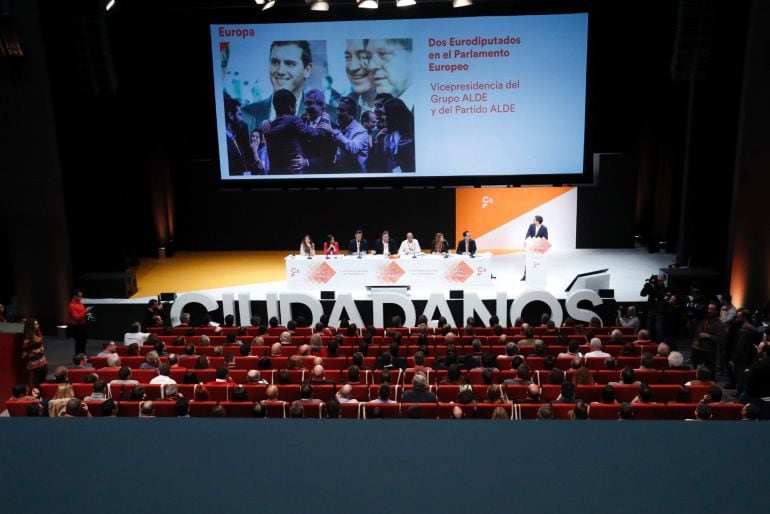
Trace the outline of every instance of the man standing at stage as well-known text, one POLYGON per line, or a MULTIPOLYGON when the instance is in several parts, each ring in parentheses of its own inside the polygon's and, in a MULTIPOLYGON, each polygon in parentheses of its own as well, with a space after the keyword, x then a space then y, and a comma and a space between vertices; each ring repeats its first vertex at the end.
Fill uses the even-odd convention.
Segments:
MULTIPOLYGON (((529 225, 527 232, 525 236, 525 245, 527 239, 532 238, 539 238, 548 239, 548 231, 547 227, 543 225, 543 217, 537 214, 534 218, 533 223, 529 225)), ((526 280, 526 266, 525 268, 524 274, 521 279, 522 281, 526 280)))
POLYGON ((724 325, 719 318, 719 305, 715 302, 709 302, 705 317, 696 322, 692 346, 691 357, 694 367, 704 363, 712 372, 716 372, 716 352, 720 345, 724 343, 725 331, 724 325))
MULTIPOLYGON (((298 41, 274 41, 270 48, 269 71, 270 78, 274 91, 285 89, 291 91, 296 100, 294 111, 298 117, 305 113, 304 94, 304 84, 311 74, 313 65, 310 47, 308 41, 302 40, 298 41)), ((243 118, 248 125, 248 133, 261 126, 263 120, 274 120, 276 116, 272 94, 266 98, 245 106, 242 110, 243 118)))
POLYGON ((90 312, 93 307, 85 307, 82 303, 82 292, 76 289, 72 294, 68 309, 70 319, 68 329, 71 335, 75 340, 75 354, 82 353, 86 353, 87 337, 86 325, 89 311, 90 312))

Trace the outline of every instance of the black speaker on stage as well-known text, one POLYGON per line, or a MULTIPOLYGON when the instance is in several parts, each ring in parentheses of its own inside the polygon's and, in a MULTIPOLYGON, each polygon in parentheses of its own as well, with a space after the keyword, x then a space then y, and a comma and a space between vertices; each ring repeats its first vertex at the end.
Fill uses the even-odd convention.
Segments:
POLYGON ((84 296, 88 298, 128 298, 137 292, 137 288, 136 275, 130 271, 123 272, 108 272, 88 273, 81 276, 77 282, 78 289, 82 290, 84 296))
POLYGON ((615 294, 614 289, 599 289, 597 294, 601 297, 599 298, 607 299, 611 299, 615 297, 615 294))
POLYGON ((321 291, 320 294, 320 299, 323 300, 334 300, 335 298, 335 292, 333 291, 321 291))

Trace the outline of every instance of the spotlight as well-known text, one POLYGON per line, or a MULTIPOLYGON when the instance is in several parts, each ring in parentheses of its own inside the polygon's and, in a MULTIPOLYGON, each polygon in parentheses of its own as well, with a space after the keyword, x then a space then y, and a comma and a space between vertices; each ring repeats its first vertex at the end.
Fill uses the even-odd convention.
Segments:
POLYGON ((310 4, 310 10, 315 11, 329 11, 329 5, 328 1, 324 0, 306 0, 306 4, 310 4))
POLYGON ((266 0, 255 0, 255 3, 258 5, 264 5, 265 1, 266 0))
MULTIPOLYGON (((267 0, 267 1, 262 8, 262 11, 268 10, 274 6, 276 2, 276 0, 267 0)), ((256 2, 259 3, 259 0, 256 2)), ((265 0, 261 0, 263 1, 265 0)))
POLYGON ((105 10, 108 11, 115 5, 115 0, 109 0, 107 4, 106 5, 105 10))
POLYGON ((416 4, 416 0, 397 0, 396 3, 397 7, 402 7, 411 6, 416 4))
POLYGON ((454 8, 456 8, 469 6, 473 4, 473 0, 452 0, 453 9, 454 8))
POLYGON ((357 4, 357 7, 361 8, 370 9, 377 9, 378 7, 378 0, 356 0, 357 4))

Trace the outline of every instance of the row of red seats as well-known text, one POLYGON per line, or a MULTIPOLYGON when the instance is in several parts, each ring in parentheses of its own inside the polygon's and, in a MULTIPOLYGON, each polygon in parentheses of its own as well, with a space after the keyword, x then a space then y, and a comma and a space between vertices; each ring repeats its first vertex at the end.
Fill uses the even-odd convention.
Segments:
MULTIPOLYGON (((646 344, 635 346, 634 352, 637 357, 646 352, 655 355, 657 351, 657 344, 646 344)), ((447 355, 448 345, 433 345, 428 347, 428 355, 434 357, 447 355)), ((403 356, 413 356, 422 347, 412 344, 408 345, 402 344, 399 348, 399 354, 403 356)), ((505 345, 484 345, 481 351, 497 355, 505 355, 505 345)), ((605 345, 602 350, 614 357, 621 357, 624 349, 622 345, 605 345)), ((269 356, 271 349, 269 345, 251 347, 251 356, 269 356)), ((556 358, 560 353, 567 353, 567 346, 559 345, 553 345, 546 348, 546 353, 556 358)), ((351 346, 339 346, 338 355, 348 357, 359 351, 358 345, 351 346)), ((286 345, 281 347, 281 355, 285 357, 298 354, 300 346, 294 345, 286 345)), ((389 345, 370 345, 368 349, 368 355, 379 355, 385 351, 389 351, 389 345)), ((196 346, 195 351, 197 355, 213 355, 215 351, 214 346, 196 346)), ((236 356, 240 355, 240 346, 234 345, 232 346, 222 346, 223 354, 230 353, 236 356)), ((166 353, 184 354, 185 346, 166 346, 166 353)), ((528 356, 535 352, 534 347, 521 347, 518 352, 523 356, 528 356)), ((466 353, 470 351, 471 345, 455 345, 457 352, 466 353)), ((140 357, 153 350, 153 346, 141 346, 140 351, 140 357)), ((118 346, 118 355, 122 357, 127 356, 127 347, 118 346)), ((584 354, 591 350, 588 345, 581 345, 579 351, 584 354)), ((327 350, 323 347, 320 352, 313 355, 327 356, 327 350)))
MULTIPOLYGON (((388 403, 342 403, 341 408, 341 417, 346 419, 397 418, 407 418, 411 405, 419 405, 421 419, 451 419, 453 410, 458 404, 450 403, 426 404, 388 403)), ((466 419, 490 419, 496 408, 505 409, 507 420, 535 420, 542 404, 477 403, 460 405, 466 419)), ((697 403, 669 403, 665 404, 632 404, 633 420, 684 420, 693 418, 697 403)), ((210 417, 213 408, 218 405, 223 406, 227 417, 247 418, 254 417, 254 405, 249 402, 194 401, 189 404, 191 417, 210 417)), ((589 407, 589 420, 618 420, 619 404, 594 404, 589 407)), ((741 420, 742 404, 710 404, 714 414, 713 420, 741 420)), ((287 418, 290 403, 283 401, 265 402, 266 418, 287 418)), ((118 405, 118 417, 139 417, 142 401, 120 401, 118 405)), ((156 417, 177 417, 174 401, 158 401, 153 403, 156 417)), ((325 403, 303 403, 304 418, 323 418, 326 414, 325 403)), ((570 411, 575 407, 571 404, 552 404, 555 420, 570 420, 570 411)), ((32 401, 8 402, 10 416, 25 416, 27 407, 32 401)), ((94 416, 102 416, 101 401, 87 401, 89 412, 94 416)))
MULTIPOLYGON (((192 329, 199 335, 217 335, 217 327, 201 327, 177 326, 172 328, 176 335, 184 335, 192 329)), ((382 336, 388 331, 397 331, 406 336, 419 333, 418 327, 392 327, 390 328, 375 328, 375 336, 382 336)), ((624 334, 633 334, 633 327, 626 327, 607 326, 603 327, 589 327, 598 335, 610 334, 615 329, 619 330, 624 334)), ((289 329, 280 325, 279 327, 267 327, 267 336, 278 336, 289 329)), ((298 336, 310 336, 313 332, 312 327, 297 327, 292 333, 298 336)), ((481 335, 493 335, 493 327, 474 327, 474 333, 481 335)), ((231 333, 238 334, 240 327, 221 327, 219 334, 226 336, 231 333)), ((575 333, 575 326, 560 326, 559 331, 567 336, 575 333)), ((521 331, 519 327, 503 327, 503 332, 509 335, 517 335, 521 331)), ((246 326, 247 334, 253 337, 259 334, 259 327, 246 326)), ((544 335, 548 333, 545 326, 532 327, 536 335, 544 335)), ((152 333, 163 334, 165 327, 150 327, 146 330, 152 333)), ((428 327, 428 334, 440 334, 440 330, 433 327, 428 327)), ((356 330, 359 336, 364 333, 365 328, 360 327, 356 330)), ((454 327, 452 331, 458 333, 462 332, 462 327, 454 327)), ((332 327, 328 328, 333 334, 338 331, 332 327)), ((339 331, 344 334, 344 329, 339 331)))
MULTIPOLYGON (((498 344, 499 336, 475 335, 455 335, 454 344, 471 344, 474 339, 478 339, 483 344, 498 344)), ((183 336, 176 336, 162 335, 157 338, 167 344, 176 344, 178 337, 184 337, 185 344, 200 345, 201 335, 183 336)), ((371 344, 388 345, 393 342, 393 338, 389 336, 376 336, 371 339, 371 344)), ((427 337, 429 346, 446 344, 446 336, 440 335, 427 337)), ((342 345, 350 346, 357 345, 364 339, 360 337, 346 336, 342 338, 342 345)), ((219 335, 217 336, 207 336, 211 345, 226 345, 228 337, 219 335)), ((293 336, 290 344, 297 345, 310 343, 310 336, 293 336)), ((418 339, 416 335, 402 337, 401 344, 417 344, 418 339)), ((266 346, 280 341, 279 336, 262 336, 266 346)), ((554 344, 558 342, 558 337, 546 335, 538 338, 543 340, 547 344, 554 344)), ((636 341, 637 337, 632 334, 624 334, 622 338, 623 343, 636 341)), ((609 343, 611 337, 607 334, 596 336, 605 344, 609 343)), ((523 340, 524 336, 518 335, 508 336, 508 339, 517 342, 523 340)), ((322 344, 327 344, 335 338, 331 336, 321 336, 322 344)), ((242 336, 238 338, 242 342, 249 342, 254 338, 250 336, 242 336)), ((577 339, 584 342, 585 338, 581 337, 577 339)))
MULTIPOLYGON (((354 363, 351 357, 323 357, 323 366, 329 370, 344 370, 354 363)), ((258 369, 260 365, 260 357, 235 357, 235 369, 258 369)), ((616 367, 621 369, 627 366, 635 368, 640 367, 640 357, 616 357, 616 367)), ((134 369, 138 368, 146 361, 146 357, 121 357, 121 365, 134 369)), ((177 360, 180 368, 194 368, 200 356, 194 356, 180 355, 177 360)), ((270 369, 285 369, 290 359, 286 356, 270 357, 270 369)), ((544 369, 544 357, 528 356, 525 362, 531 370, 544 369)), ((604 358, 590 358, 585 361, 588 368, 592 370, 602 370, 606 368, 604 358)), ((512 369, 513 359, 499 354, 496 359, 497 367, 502 370, 512 369)), ((668 360, 664 357, 653 357, 653 370, 663 370, 667 368, 668 360)), ((225 357, 207 356, 210 367, 215 368, 225 365, 225 357)), ((556 367, 566 370, 570 368, 573 358, 567 357, 556 359, 556 367)), ((103 369, 107 364, 107 357, 92 357, 91 362, 95 369, 103 369)), ((301 366, 306 369, 312 369, 316 355, 301 357, 301 366)), ((371 356, 364 358, 364 367, 370 368, 375 365, 377 357, 371 356)), ((426 357, 424 365, 431 368, 435 367, 437 357, 426 357)), ((414 357, 408 356, 407 361, 409 368, 414 366, 414 357)), ((167 362, 167 357, 161 357, 161 362, 167 362)))
MULTIPOLYGON (((640 370, 636 372, 638 380, 648 384, 667 384, 680 385, 695 378, 695 372, 691 370, 640 370)), ((279 373, 285 370, 291 383, 298 383, 311 378, 311 371, 307 369, 289 370, 270 369, 260 371, 261 377, 269 383, 277 383, 279 373)), ((599 370, 592 372, 595 383, 602 384, 620 380, 620 370, 599 370)), ((347 369, 326 369, 324 379, 341 384, 348 381, 347 369)), ((415 371, 395 369, 391 371, 391 383, 410 383, 415 371)), ((134 369, 131 377, 141 383, 149 383, 157 374, 157 370, 134 369)), ((189 369, 196 373, 199 381, 206 382, 215 380, 217 371, 214 367, 205 369, 189 369)), ((518 370, 503 370, 492 373, 492 383, 500 383, 507 379, 516 379, 518 370)), ((382 370, 362 370, 360 374, 360 381, 364 383, 378 383, 382 370)), ((425 370, 429 383, 438 384, 447 377, 448 370, 425 370)), ((71 369, 68 375, 72 382, 83 382, 86 376, 95 371, 86 369, 71 369)), ((118 370, 102 368, 96 371, 100 379, 110 381, 118 378, 118 370)), ((541 369, 533 371, 531 379, 540 384, 547 384, 550 371, 541 369)), ((245 383, 248 369, 232 369, 229 374, 235 383, 245 383)), ((470 384, 484 384, 483 370, 475 369, 467 373, 470 384)), ((169 376, 179 383, 183 382, 188 368, 172 368, 169 376)), ((566 380, 571 381, 575 371, 569 370, 565 371, 566 380)))
MULTIPOLYGON (((650 385, 655 403, 669 403, 679 399, 679 385, 650 385)), ((378 399, 380 385, 352 385, 351 398, 361 402, 378 399)), ((226 385, 207 385, 205 390, 209 400, 218 401, 231 401, 233 397, 233 387, 226 385)), ((437 394, 438 402, 455 402, 461 389, 460 385, 437 385, 428 388, 437 394)), ((576 389, 576 398, 589 402, 599 402, 604 385, 578 385, 576 389)), ((527 396, 527 385, 501 385, 503 396, 511 401, 524 400, 527 396)), ((635 398, 639 390, 639 385, 625 385, 614 387, 617 402, 629 402, 635 398)), ((300 399, 300 385, 277 385, 278 399, 285 401, 294 401, 300 399)), ((333 385, 313 385, 313 398, 326 402, 336 394, 338 387, 333 385)), ((267 385, 256 384, 243 386, 249 401, 260 401, 265 400, 267 385)), ((165 388, 159 384, 142 384, 147 400, 164 399, 165 388)), ((562 391, 559 385, 543 385, 541 389, 541 401, 548 402, 556 400, 562 391)), ((118 399, 130 394, 135 386, 120 384, 109 384, 109 396, 118 399)), ((187 398, 195 398, 202 390, 200 386, 192 384, 177 384, 177 391, 187 398)), ((401 402, 404 392, 413 389, 411 384, 402 385, 392 384, 390 388, 390 399, 401 402)), ((82 399, 93 393, 92 384, 72 384, 75 397, 82 399)), ((691 386, 689 401, 699 401, 706 395, 709 386, 691 386)), ((487 399, 488 386, 475 385, 472 389, 475 401, 483 401, 487 399)), ((43 384, 40 391, 44 398, 53 398, 59 384, 43 384)))

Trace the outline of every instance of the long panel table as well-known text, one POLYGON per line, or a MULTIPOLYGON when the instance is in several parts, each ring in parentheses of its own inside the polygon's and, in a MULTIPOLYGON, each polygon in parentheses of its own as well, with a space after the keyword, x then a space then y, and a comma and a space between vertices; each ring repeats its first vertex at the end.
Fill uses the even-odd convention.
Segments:
POLYGON ((451 254, 447 256, 425 254, 414 257, 403 256, 386 258, 382 255, 367 255, 359 258, 347 255, 328 258, 321 256, 310 258, 295 256, 285 257, 287 285, 291 289, 341 289, 346 290, 376 286, 402 286, 435 288, 446 287, 483 287, 491 285, 491 253, 483 253, 473 257, 451 254))

